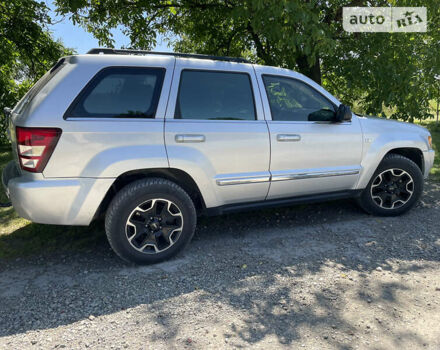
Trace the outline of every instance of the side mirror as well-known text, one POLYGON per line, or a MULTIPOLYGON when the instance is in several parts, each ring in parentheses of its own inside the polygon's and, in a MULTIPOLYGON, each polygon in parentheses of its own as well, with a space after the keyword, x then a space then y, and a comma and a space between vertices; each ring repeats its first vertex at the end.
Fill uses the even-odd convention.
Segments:
POLYGON ((352 113, 350 107, 343 104, 340 104, 335 114, 335 116, 334 121, 336 122, 351 121, 352 117, 352 113))

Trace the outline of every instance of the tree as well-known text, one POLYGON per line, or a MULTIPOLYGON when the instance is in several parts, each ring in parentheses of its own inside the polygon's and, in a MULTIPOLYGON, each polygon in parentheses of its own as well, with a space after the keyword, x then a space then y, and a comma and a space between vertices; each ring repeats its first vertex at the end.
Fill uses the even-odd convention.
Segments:
MULTIPOLYGON (((102 45, 113 46, 111 29, 122 26, 126 35, 130 37, 132 48, 150 49, 156 42, 156 34, 174 33, 180 37, 175 44, 175 48, 181 51, 191 51, 221 55, 244 55, 252 58, 261 63, 299 69, 319 82, 321 78, 320 72, 319 55, 331 52, 336 42, 332 37, 332 29, 328 24, 334 16, 341 16, 337 8, 328 10, 328 18, 323 21, 322 11, 328 8, 325 1, 253 0, 177 0, 173 1, 155 0, 150 1, 106 0, 95 1, 77 0, 57 0, 58 11, 63 14, 70 14, 74 23, 78 23, 94 34, 102 45)), ((362 1, 354 0, 355 4, 362 1)))
POLYGON ((133 48, 149 49, 155 44, 157 32, 165 35, 170 33, 175 50, 222 55, 245 56, 259 63, 295 69, 322 84, 345 102, 356 105, 358 111, 373 114, 380 114, 411 121, 415 118, 426 118, 429 114, 429 101, 432 97, 432 71, 439 72, 438 53, 440 21, 438 0, 427 0, 422 4, 428 8, 428 33, 348 33, 342 30, 342 6, 421 6, 416 0, 336 0, 332 1, 316 0, 301 1, 297 0, 57 0, 59 13, 70 14, 73 21, 83 26, 97 37, 102 45, 114 45, 110 30, 121 25, 129 37, 133 48))
POLYGON ((45 4, 32 0, 0 0, 0 105, 2 116, 0 135, 0 143, 6 142, 6 121, 3 115, 3 107, 13 107, 19 99, 24 95, 34 82, 40 78, 61 56, 72 53, 64 47, 61 42, 54 41, 47 29, 47 25, 52 22, 48 14, 48 9, 45 4))

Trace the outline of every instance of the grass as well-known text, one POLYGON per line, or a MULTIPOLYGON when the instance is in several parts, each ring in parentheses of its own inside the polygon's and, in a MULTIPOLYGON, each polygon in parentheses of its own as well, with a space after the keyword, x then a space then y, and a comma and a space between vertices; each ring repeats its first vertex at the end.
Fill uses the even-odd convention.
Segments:
MULTIPOLYGON (((92 251, 105 240, 102 222, 92 224, 90 227, 77 227, 44 225, 32 223, 22 218, 18 217, 13 208, 8 208, 0 208, 0 258, 13 258, 39 254, 45 255, 55 251, 68 251, 81 250, 92 251)), ((431 171, 430 177, 436 181, 440 181, 440 126, 433 121, 419 123, 429 129, 433 138, 433 147, 436 151, 437 155, 434 166, 431 171)), ((2 170, 8 161, 12 159, 10 150, 10 146, 0 146, 0 170, 2 170)), ((8 201, 2 189, 0 192, 0 202, 7 202, 8 201)))

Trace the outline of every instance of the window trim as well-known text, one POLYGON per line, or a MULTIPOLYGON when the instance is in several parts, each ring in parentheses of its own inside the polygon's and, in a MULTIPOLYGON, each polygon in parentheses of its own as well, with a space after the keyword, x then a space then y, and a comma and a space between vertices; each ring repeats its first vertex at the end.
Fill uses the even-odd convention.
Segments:
POLYGON ((319 121, 297 120, 273 120, 273 113, 268 94, 264 78, 267 76, 268 77, 282 78, 287 79, 294 80, 301 83, 305 85, 320 95, 331 104, 335 113, 336 113, 338 106, 332 101, 328 98, 322 93, 308 83, 298 78, 293 77, 284 75, 272 74, 261 74, 261 78, 266 96, 267 103, 269 107, 270 111, 270 120, 268 120, 272 122, 289 123, 310 123, 329 124, 333 124, 333 121, 319 121))
POLYGON ((252 82, 252 78, 250 72, 240 71, 218 70, 212 69, 188 68, 180 69, 179 82, 175 103, 175 106, 173 116, 171 120, 181 121, 204 122, 250 122, 259 121, 257 111, 255 96, 255 90, 252 82), (254 111, 254 119, 236 119, 238 120, 230 119, 196 119, 176 117, 176 112, 180 107, 179 100, 182 82, 182 75, 184 71, 200 72, 217 73, 240 74, 245 75, 248 77, 251 90, 252 99, 254 111))
POLYGON ((98 71, 86 84, 68 107, 63 116, 64 120, 104 120, 152 120, 156 119, 156 115, 162 93, 167 68, 163 67, 133 66, 107 66, 98 71), (153 99, 157 94, 157 102, 154 114, 151 118, 141 117, 126 117, 122 118, 106 116, 106 117, 89 116, 85 117, 78 117, 70 115, 79 102, 84 98, 84 96, 89 94, 106 75, 110 75, 112 71, 116 71, 120 69, 136 71, 156 70, 162 73, 159 77, 160 88, 156 88, 153 94, 153 99))

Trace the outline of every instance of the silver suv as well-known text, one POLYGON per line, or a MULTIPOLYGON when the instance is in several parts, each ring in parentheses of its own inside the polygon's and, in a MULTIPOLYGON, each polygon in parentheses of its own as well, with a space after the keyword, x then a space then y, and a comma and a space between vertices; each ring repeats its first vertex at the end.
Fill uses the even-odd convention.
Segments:
POLYGON ((105 214, 105 228, 111 247, 124 260, 140 263, 152 263, 172 257, 192 239, 198 214, 210 215, 245 209, 353 197, 369 213, 380 215, 398 215, 410 209, 419 198, 434 159, 429 131, 419 126, 376 118, 358 116, 320 86, 301 74, 285 69, 251 64, 243 59, 182 54, 161 54, 127 50, 93 49, 87 54, 63 58, 35 85, 10 113, 10 137, 16 159, 4 169, 2 180, 13 205, 20 216, 38 223, 65 225, 89 225, 99 214, 105 214))

